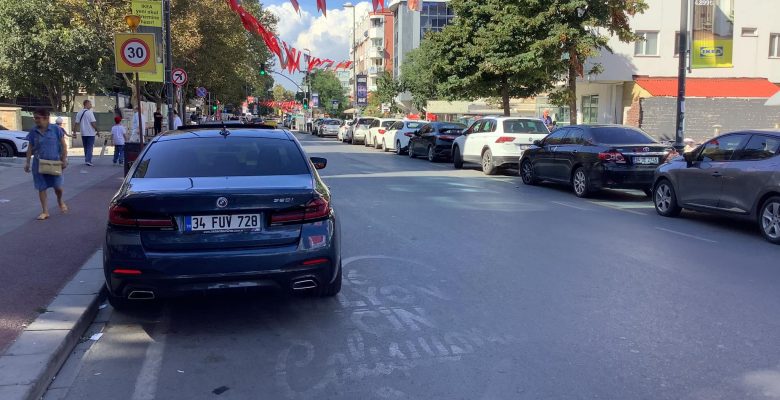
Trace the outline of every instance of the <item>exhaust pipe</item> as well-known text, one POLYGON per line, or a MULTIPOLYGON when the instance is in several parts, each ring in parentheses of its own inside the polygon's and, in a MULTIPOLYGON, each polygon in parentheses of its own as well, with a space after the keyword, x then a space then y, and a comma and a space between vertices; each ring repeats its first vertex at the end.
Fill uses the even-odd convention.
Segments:
POLYGON ((293 290, 297 291, 302 290, 307 290, 316 288, 318 286, 316 282, 314 280, 310 279, 304 279, 293 282, 292 286, 293 290))
POLYGON ((154 292, 150 291, 133 291, 128 295, 128 299, 133 300, 151 300, 155 299, 155 295, 154 292))

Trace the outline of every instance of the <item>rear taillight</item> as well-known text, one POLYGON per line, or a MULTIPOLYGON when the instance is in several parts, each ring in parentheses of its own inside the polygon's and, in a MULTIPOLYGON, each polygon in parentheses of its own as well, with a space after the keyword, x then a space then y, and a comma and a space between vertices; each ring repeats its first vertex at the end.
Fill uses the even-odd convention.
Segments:
POLYGON ((408 132, 404 133, 404 136, 409 137, 415 136, 412 134, 414 133, 408 132))
POLYGON ((330 215, 330 206, 327 200, 318 197, 310 201, 302 208, 291 211, 288 211, 272 214, 270 220, 270 225, 277 225, 308 222, 326 218, 330 215))
POLYGON ((516 139, 513 137, 507 137, 501 136, 503 137, 499 137, 495 142, 496 143, 509 143, 514 141, 516 139))
POLYGON ((383 134, 387 131, 384 129, 379 129, 378 132, 379 134, 383 134))
POLYGON ((136 218, 129 209, 123 206, 114 205, 109 208, 109 216, 108 220, 109 224, 116 226, 120 226, 146 228, 173 228, 174 224, 173 219, 169 217, 157 218, 136 218))
POLYGON ((141 275, 142 271, 135 269, 124 269, 118 268, 111 271, 115 274, 120 275, 141 275))
POLYGON ((616 151, 612 151, 606 152, 599 153, 598 157, 602 161, 610 162, 614 162, 620 164, 626 163, 625 157, 620 153, 616 151))
POLYGON ((446 135, 439 135, 438 138, 442 140, 452 140, 456 139, 456 136, 446 135))

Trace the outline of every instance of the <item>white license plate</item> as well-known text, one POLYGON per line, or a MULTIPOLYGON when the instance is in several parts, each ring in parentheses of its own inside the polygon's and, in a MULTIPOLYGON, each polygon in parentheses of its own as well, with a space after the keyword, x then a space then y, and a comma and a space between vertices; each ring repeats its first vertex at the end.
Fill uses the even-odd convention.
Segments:
POLYGON ((192 232, 229 232, 252 231, 259 231, 261 228, 262 220, 260 214, 244 214, 240 215, 217 215, 195 216, 185 216, 185 231, 192 232))
POLYGON ((659 158, 657 157, 635 157, 633 158, 634 164, 658 164, 659 162, 659 158))

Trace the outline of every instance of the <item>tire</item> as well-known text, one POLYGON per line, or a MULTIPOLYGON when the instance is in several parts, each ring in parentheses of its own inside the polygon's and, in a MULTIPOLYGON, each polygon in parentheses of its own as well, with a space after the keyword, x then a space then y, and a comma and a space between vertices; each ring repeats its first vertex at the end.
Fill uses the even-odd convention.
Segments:
POLYGON ((762 205, 759 212, 759 227, 765 239, 771 243, 776 244, 780 244, 780 196, 773 196, 766 200, 762 205))
POLYGON ((485 175, 495 175, 498 169, 493 163, 492 152, 489 148, 483 152, 482 159, 482 170, 485 175))
POLYGON ((429 162, 436 162, 437 160, 437 158, 435 154, 434 148, 431 144, 430 146, 429 144, 427 154, 427 158, 429 162))
POLYGON ((666 179, 661 179, 655 186, 653 192, 653 197, 652 197, 655 208, 658 214, 665 217, 675 217, 679 215, 682 210, 682 208, 678 205, 674 188, 670 181, 666 179))
POLYGON ((382 144, 377 142, 376 138, 374 141, 374 148, 378 150, 381 149, 382 149, 382 144))
POLYGON ((321 287, 320 288, 318 293, 319 297, 332 297, 337 295, 341 291, 342 283, 342 272, 343 270, 341 265, 339 265, 339 270, 335 279, 334 282, 328 284, 321 287))
POLYGON ((592 190, 590 181, 584 168, 582 167, 577 168, 572 176, 571 182, 573 191, 577 197, 584 198, 588 197, 591 194, 592 190))
POLYGON ((382 148, 383 152, 389 152, 388 147, 387 149, 386 141, 383 140, 382 144, 382 148))
POLYGON ((456 169, 462 169, 464 164, 463 161, 462 157, 460 153, 459 148, 458 146, 455 146, 453 152, 453 167, 456 169))
POLYGON ((534 175, 533 168, 529 160, 524 160, 520 166, 519 173, 522 179, 524 184, 529 185, 535 185, 539 183, 538 179, 534 175))
POLYGON ((407 153, 408 151, 408 157, 414 159, 412 158, 416 158, 416 156, 413 152, 412 148, 412 144, 410 141, 408 148, 407 153))
POLYGON ((395 154, 401 156, 399 155, 403 155, 403 151, 401 147, 400 141, 396 141, 396 143, 395 154))
POLYGON ((15 156, 15 152, 13 146, 7 143, 0 143, 0 157, 11 157, 15 156))

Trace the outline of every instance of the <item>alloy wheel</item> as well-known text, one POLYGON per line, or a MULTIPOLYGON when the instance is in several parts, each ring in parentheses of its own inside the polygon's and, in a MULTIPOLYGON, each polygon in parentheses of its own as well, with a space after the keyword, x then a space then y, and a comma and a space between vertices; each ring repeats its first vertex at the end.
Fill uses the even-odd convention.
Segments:
POLYGON ((435 155, 433 146, 429 146, 428 149, 428 161, 433 162, 435 161, 435 155))
POLYGON ((574 190, 577 195, 581 195, 585 193, 586 189, 586 177, 584 172, 581 169, 576 172, 573 180, 573 184, 574 190))
POLYGON ((780 239, 780 202, 776 201, 771 201, 764 206, 761 218, 761 226, 766 236, 772 240, 776 240, 780 239))
POLYGON ((672 196, 670 186, 666 183, 661 183, 657 188, 655 194, 655 204, 659 211, 665 213, 669 212, 671 206, 672 196))
POLYGON ((402 155, 402 151, 400 141, 396 141, 396 145, 395 152, 397 155, 402 155))
POLYGON ((522 171, 521 169, 522 177, 524 183, 529 184, 533 182, 533 171, 530 162, 526 161, 522 163, 522 171))

